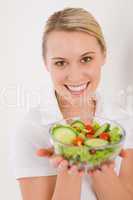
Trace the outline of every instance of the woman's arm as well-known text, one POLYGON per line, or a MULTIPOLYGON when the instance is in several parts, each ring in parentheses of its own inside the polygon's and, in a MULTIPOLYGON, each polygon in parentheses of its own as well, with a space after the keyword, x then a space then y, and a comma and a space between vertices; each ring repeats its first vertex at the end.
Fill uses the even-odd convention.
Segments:
POLYGON ((121 165, 119 177, 121 181, 127 188, 130 193, 132 193, 132 199, 133 197, 133 149, 126 149, 125 151, 126 155, 124 159, 123 158, 122 163, 121 165))
POLYGON ((81 177, 78 175, 69 175, 67 171, 67 170, 60 172, 58 176, 37 177, 31 178, 23 178, 19 179, 20 189, 21 187, 21 192, 23 200, 66 200, 71 199, 76 200, 80 200, 80 193, 81 181, 81 177))
POLYGON ((51 200, 53 195, 54 190, 56 182, 56 176, 47 176, 45 177, 36 177, 26 178, 22 178, 18 179, 21 191, 22 197, 23 200, 51 200))
POLYGON ((95 170, 95 171, 92 176, 92 185, 93 189, 96 194, 98 200, 126 200, 132 200, 133 198, 132 194, 131 194, 121 182, 119 178, 116 174, 114 170, 110 167, 105 165, 102 168, 101 166, 101 170, 95 170))
MULTIPOLYGON (((82 171, 80 172, 78 171, 76 166, 72 166, 72 167, 68 169, 68 161, 64 160, 62 157, 58 156, 53 156, 51 160, 54 166, 58 167, 58 175, 56 176, 51 176, 28 178, 23 178, 19 179, 20 186, 23 199, 24 200, 68 200, 69 198, 75 200, 80 200, 81 184, 81 177, 83 173, 82 171)), ((41 156, 46 156, 51 157, 52 153, 52 149, 47 149, 49 150, 44 150, 38 151, 38 155, 41 156)))
POLYGON ((68 199, 76 200, 80 200, 81 186, 81 176, 78 175, 80 174, 75 174, 71 175, 67 173, 69 172, 67 170, 63 170, 65 171, 60 172, 57 178, 54 194, 52 200, 70 200, 68 199))
POLYGON ((92 186, 97 196, 98 200, 119 200, 117 199, 124 200, 132 200, 133 198, 133 174, 132 176, 133 168, 133 150, 124 150, 124 154, 125 154, 123 158, 119 176, 117 176, 114 170, 114 166, 108 165, 103 165, 101 168, 101 170, 96 170, 90 174, 92 178, 92 186))

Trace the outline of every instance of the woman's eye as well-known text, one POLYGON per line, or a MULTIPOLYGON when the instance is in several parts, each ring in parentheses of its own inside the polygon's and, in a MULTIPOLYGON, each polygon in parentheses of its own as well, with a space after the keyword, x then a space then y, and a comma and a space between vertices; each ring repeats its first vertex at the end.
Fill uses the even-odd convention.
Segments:
POLYGON ((54 63, 56 64, 54 65, 59 66, 64 66, 66 64, 65 61, 58 61, 54 63))
POLYGON ((89 63, 92 59, 92 57, 85 57, 80 61, 83 63, 89 63))

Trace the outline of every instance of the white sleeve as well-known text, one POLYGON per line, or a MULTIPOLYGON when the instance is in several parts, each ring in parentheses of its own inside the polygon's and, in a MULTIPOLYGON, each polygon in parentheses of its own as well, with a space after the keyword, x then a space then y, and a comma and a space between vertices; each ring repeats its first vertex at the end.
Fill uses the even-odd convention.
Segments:
POLYGON ((38 123, 26 117, 16 129, 12 135, 11 133, 11 138, 10 161, 11 167, 16 178, 27 177, 45 176, 56 175, 57 173, 57 169, 53 167, 50 163, 48 158, 40 157, 39 158, 36 154, 37 149, 42 148, 43 148, 48 145, 49 145, 48 136, 48 129, 45 127, 43 127, 38 123))
POLYGON ((126 119, 122 121, 126 121, 122 123, 124 124, 122 124, 125 130, 126 136, 124 146, 126 148, 132 148, 133 150, 133 118, 129 117, 126 119))

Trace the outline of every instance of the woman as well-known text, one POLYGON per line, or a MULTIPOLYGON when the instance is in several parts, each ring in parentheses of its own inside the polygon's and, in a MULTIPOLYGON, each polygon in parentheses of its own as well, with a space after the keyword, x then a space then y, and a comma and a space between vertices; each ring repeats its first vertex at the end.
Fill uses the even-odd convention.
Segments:
POLYGON ((43 38, 43 56, 45 65, 51 76, 54 90, 50 90, 51 95, 47 102, 48 104, 48 109, 46 104, 44 109, 36 109, 29 114, 19 129, 14 140, 14 157, 16 178, 17 178, 20 184, 23 200, 66 200, 70 199, 77 200, 91 200, 95 199, 102 200, 129 200, 133 199, 133 177, 132 173, 133 169, 133 141, 129 146, 127 141, 127 149, 120 156, 123 158, 118 176, 114 168, 118 168, 118 163, 105 165, 101 166, 101 168, 87 174, 82 171, 77 170, 76 166, 68 167, 68 162, 61 157, 53 155, 52 149, 42 149, 38 151, 38 155, 43 157, 37 157, 35 154, 36 148, 44 147, 47 144, 46 137, 44 141, 44 130, 41 125, 42 123, 46 125, 63 117, 66 118, 79 115, 86 118, 85 113, 90 113, 94 115, 99 112, 99 105, 100 99, 94 96, 100 81, 102 66, 104 65, 106 57, 106 47, 104 38, 100 26, 93 16, 87 11, 81 8, 67 8, 57 12, 50 16, 45 27, 43 38), (51 159, 51 164, 49 161, 49 156, 51 159))

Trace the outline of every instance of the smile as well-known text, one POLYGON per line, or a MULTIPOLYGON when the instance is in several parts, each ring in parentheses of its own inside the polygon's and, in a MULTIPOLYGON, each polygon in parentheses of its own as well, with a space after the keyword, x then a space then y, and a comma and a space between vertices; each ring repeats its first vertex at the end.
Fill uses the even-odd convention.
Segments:
POLYGON ((88 86, 90 82, 91 81, 88 82, 83 84, 77 85, 65 85, 66 88, 73 94, 80 94, 85 91, 88 86))

